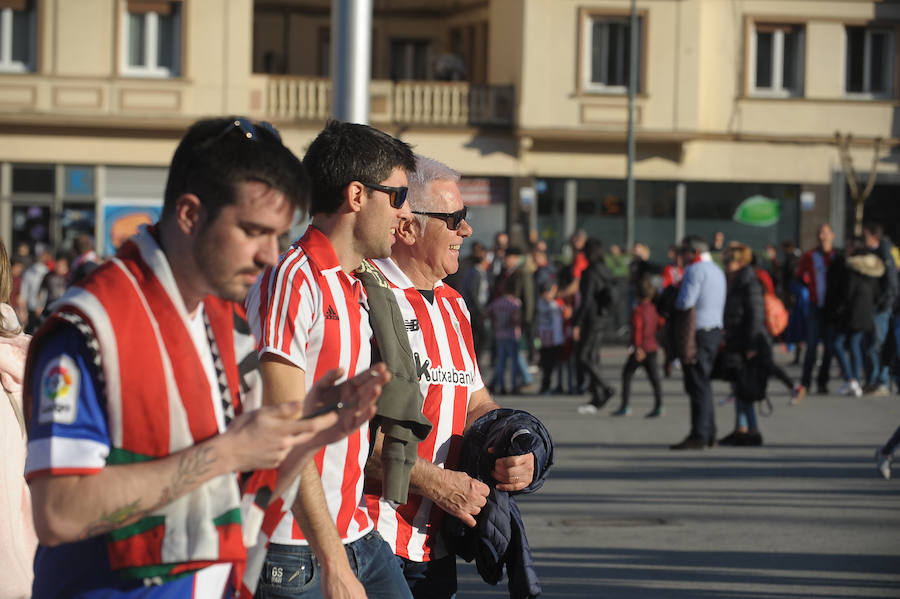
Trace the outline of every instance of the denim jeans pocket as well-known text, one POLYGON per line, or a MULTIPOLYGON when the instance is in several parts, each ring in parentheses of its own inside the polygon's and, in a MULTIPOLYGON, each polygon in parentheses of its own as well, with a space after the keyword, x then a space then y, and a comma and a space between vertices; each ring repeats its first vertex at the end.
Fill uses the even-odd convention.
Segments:
POLYGON ((317 562, 313 553, 304 547, 301 551, 285 551, 269 549, 260 577, 257 596, 269 599, 289 599, 297 596, 318 584, 317 562))

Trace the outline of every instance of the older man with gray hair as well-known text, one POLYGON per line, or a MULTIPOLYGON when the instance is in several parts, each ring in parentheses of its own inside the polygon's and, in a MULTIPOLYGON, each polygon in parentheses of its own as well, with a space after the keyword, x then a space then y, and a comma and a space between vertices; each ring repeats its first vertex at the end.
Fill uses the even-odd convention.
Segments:
MULTIPOLYGON (((440 524, 444 511, 472 527, 489 494, 488 486, 462 472, 454 471, 459 455, 459 440, 468 426, 484 414, 501 407, 492 400, 484 386, 475 356, 469 312, 461 295, 441 280, 458 269, 461 244, 472 232, 458 186, 459 174, 440 162, 417 155, 415 173, 408 173, 409 191, 407 200, 414 217, 400 224, 390 258, 370 261, 386 278, 394 292, 404 320, 424 401, 423 412, 434 427, 418 447, 418 456, 410 476, 410 491, 407 503, 400 506, 381 498, 381 438, 376 439, 375 450, 366 467, 366 500, 377 529, 395 552, 414 597, 451 598, 457 590, 455 556, 448 553, 440 536, 440 524)), ((534 471, 533 454, 497 459, 493 473, 497 490, 520 491, 531 483, 534 471)))

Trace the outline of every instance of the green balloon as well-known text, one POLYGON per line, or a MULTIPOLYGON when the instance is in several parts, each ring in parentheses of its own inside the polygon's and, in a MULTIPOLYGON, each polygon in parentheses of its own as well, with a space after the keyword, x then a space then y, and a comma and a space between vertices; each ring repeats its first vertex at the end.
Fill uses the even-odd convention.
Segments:
POLYGON ((777 223, 780 216, 780 203, 776 200, 771 199, 761 195, 754 195, 744 200, 736 209, 733 218, 735 222, 758 227, 767 227, 777 223))

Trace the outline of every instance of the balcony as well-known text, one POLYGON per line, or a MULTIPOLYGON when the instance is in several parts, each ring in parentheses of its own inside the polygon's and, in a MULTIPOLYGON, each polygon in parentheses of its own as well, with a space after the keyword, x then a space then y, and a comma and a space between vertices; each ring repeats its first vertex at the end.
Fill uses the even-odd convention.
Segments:
MULTIPOLYGON (((374 79, 370 85, 370 120, 374 123, 389 123, 401 125, 448 127, 488 127, 511 128, 513 124, 514 96, 513 86, 475 85, 463 82, 407 81, 396 82, 374 79)), ((267 118, 275 120, 322 121, 331 116, 331 83, 329 79, 289 76, 254 75, 251 83, 254 109, 260 109, 267 118)))

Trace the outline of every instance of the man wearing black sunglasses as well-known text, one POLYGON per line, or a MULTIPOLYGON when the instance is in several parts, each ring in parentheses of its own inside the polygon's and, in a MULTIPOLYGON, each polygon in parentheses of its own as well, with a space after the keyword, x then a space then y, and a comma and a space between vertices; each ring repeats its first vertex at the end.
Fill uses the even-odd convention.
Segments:
MULTIPOLYGON (((389 256, 401 223, 410 217, 406 199, 407 173, 416 167, 409 145, 367 125, 331 121, 312 143, 303 160, 311 181, 311 226, 279 259, 277 265, 266 270, 248 297, 248 314, 260 341, 259 351, 266 403, 303 401, 309 387, 331 368, 341 368, 350 375, 367 370, 371 360, 371 335, 365 294, 354 272, 364 259, 389 256)), ((302 473, 297 501, 274 530, 256 597, 399 598, 410 596, 389 546, 380 537, 366 508, 361 505, 364 466, 368 456, 369 428, 366 422, 345 441, 324 447, 302 473)))
POLYGON ((35 558, 34 597, 233 597, 238 582, 234 574, 247 563, 241 527, 241 500, 236 473, 305 463, 320 446, 346 436, 372 415, 374 401, 388 376, 380 369, 356 378, 339 397, 328 388, 339 375, 332 371, 307 397, 307 402, 257 408, 261 399, 254 343, 240 303, 259 273, 278 258, 278 236, 289 228, 296 209, 304 207, 309 186, 299 161, 270 130, 242 118, 200 120, 183 137, 171 162, 160 221, 124 243, 115 257, 72 286, 48 321, 32 341, 26 371, 25 395, 32 412, 26 475, 30 481, 35 522, 41 545, 35 558), (300 420, 302 416, 338 400, 346 409, 300 420))
MULTIPOLYGON (((402 223, 390 258, 370 261, 390 283, 404 319, 419 376, 419 385, 425 399, 424 412, 433 425, 428 437, 419 444, 419 456, 411 474, 408 502, 402 507, 381 498, 381 488, 367 484, 366 499, 372 514, 378 514, 377 529, 392 547, 415 598, 439 599, 452 597, 457 590, 455 556, 449 555, 438 537, 443 511, 459 518, 470 527, 486 502, 489 486, 456 470, 449 450, 452 438, 461 436, 469 424, 500 406, 491 399, 481 378, 474 349, 469 313, 459 293, 441 281, 458 269, 461 244, 472 234, 458 185, 459 175, 444 164, 423 156, 416 156, 416 171, 409 175, 410 190, 408 201, 414 218, 402 223)), ((521 491, 533 481, 534 456, 530 454, 496 460, 493 475, 501 491, 521 491)), ((366 466, 367 481, 382 479, 380 434, 373 454, 366 466)))

